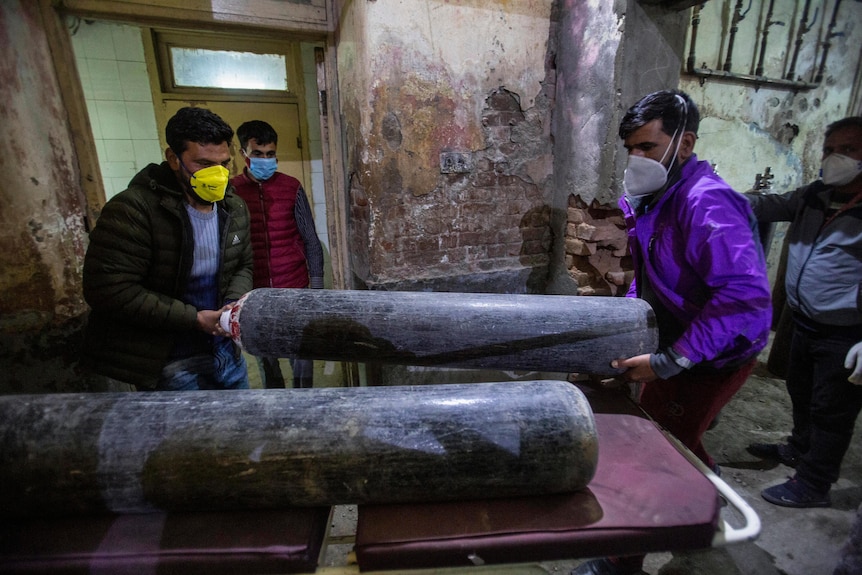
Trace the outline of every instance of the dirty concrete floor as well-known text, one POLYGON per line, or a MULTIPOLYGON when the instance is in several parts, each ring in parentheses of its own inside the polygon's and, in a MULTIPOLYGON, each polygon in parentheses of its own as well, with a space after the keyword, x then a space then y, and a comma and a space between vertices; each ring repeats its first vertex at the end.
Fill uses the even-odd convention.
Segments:
MULTIPOLYGON (((705 436, 706 447, 721 466, 723 479, 757 512, 762 523, 761 533, 756 540, 692 553, 660 553, 646 556, 645 571, 650 575, 832 575, 862 496, 862 426, 858 425, 850 450, 845 458, 841 478, 832 491, 832 507, 825 509, 792 509, 775 506, 762 499, 760 491, 785 480, 794 471, 780 464, 760 460, 748 454, 745 448, 751 442, 780 442, 791 429, 790 404, 782 380, 773 378, 761 363, 746 384, 722 412, 718 425, 705 436)), ((335 507, 332 535, 347 534, 347 539, 334 540, 322 565, 346 565, 351 548, 349 537, 355 524, 355 506, 335 507)), ((503 567, 493 572, 565 575, 582 560, 549 562, 512 569, 503 567)), ((734 512, 724 510, 724 516, 734 527, 742 524, 734 512)))

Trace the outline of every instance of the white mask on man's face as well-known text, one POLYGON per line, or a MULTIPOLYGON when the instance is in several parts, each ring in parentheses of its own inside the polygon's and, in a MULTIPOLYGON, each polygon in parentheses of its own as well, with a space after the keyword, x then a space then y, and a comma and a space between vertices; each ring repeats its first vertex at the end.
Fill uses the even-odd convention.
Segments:
POLYGON ((667 171, 662 163, 652 159, 636 155, 629 155, 626 169, 624 175, 623 185, 625 194, 630 197, 638 197, 651 194, 664 186, 667 180, 667 171))
POLYGON ((842 186, 848 184, 856 178, 862 171, 862 160, 857 160, 844 155, 832 153, 822 161, 821 168, 821 177, 824 183, 833 186, 842 186))
MULTIPOLYGON (((638 197, 651 194, 662 188, 667 183, 668 169, 662 164, 669 151, 677 132, 675 131, 660 161, 637 155, 629 155, 626 169, 624 175, 623 185, 625 194, 630 197, 638 197)), ((677 156, 682 137, 679 139, 674 154, 674 160, 677 156)))

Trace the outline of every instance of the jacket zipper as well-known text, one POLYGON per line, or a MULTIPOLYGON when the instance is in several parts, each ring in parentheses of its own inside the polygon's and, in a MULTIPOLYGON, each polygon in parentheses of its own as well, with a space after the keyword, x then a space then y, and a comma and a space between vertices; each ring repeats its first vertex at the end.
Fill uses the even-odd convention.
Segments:
POLYGON ((273 283, 270 252, 270 242, 268 220, 267 212, 265 206, 264 192, 262 183, 258 182, 259 199, 262 219, 263 219, 263 226, 265 245, 265 253, 264 253, 266 265, 269 287, 273 288, 273 283))

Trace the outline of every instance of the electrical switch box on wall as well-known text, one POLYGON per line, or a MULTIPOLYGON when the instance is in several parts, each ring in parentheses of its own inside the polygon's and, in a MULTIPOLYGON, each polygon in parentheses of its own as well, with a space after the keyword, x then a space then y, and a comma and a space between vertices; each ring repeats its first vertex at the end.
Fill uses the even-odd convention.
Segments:
POLYGON ((469 173, 472 169, 472 154, 468 152, 442 152, 440 155, 440 172, 445 174, 460 173, 469 173))

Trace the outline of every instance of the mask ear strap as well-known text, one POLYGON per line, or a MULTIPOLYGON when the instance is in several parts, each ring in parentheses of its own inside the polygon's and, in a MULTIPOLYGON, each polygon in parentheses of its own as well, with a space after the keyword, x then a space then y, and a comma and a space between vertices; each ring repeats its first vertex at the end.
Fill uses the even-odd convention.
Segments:
POLYGON ((190 176, 188 177, 193 177, 194 173, 189 170, 185 165, 182 160, 178 155, 177 158, 182 169, 190 176))
POLYGON ((681 124, 677 128, 674 133, 675 135, 679 132, 679 139, 677 143, 675 151, 668 168, 668 173, 672 168, 674 163, 678 158, 678 154, 683 136, 685 132, 687 122, 688 108, 686 100, 679 94, 675 94, 676 99, 682 106, 683 115, 681 124))
POLYGON ((676 100, 682 105, 683 113, 683 121, 682 126, 684 132, 685 126, 686 121, 687 123, 687 117, 688 109, 686 100, 679 94, 675 94, 676 100))

